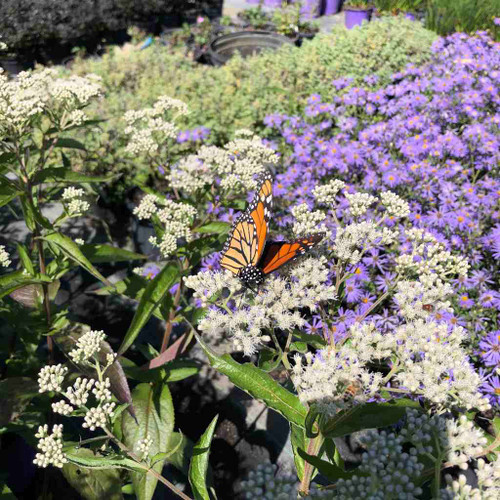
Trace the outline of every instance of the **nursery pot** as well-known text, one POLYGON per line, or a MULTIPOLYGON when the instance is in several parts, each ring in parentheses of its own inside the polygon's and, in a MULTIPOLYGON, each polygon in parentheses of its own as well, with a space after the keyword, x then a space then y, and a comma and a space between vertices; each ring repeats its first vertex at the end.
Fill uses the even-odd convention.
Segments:
POLYGON ((321 10, 321 0, 302 0, 302 6, 300 11, 303 18, 309 19, 320 16, 321 10))
POLYGON ((276 49, 285 44, 290 44, 294 43, 285 37, 272 32, 260 31, 242 31, 221 36, 211 41, 209 49, 209 55, 213 65, 218 66, 225 64, 232 56, 237 51, 244 57, 259 53, 263 50, 268 49, 276 49))
POLYGON ((332 15, 336 14, 340 11, 342 0, 323 0, 321 12, 322 15, 332 15))
POLYGON ((0 67, 7 73, 13 76, 27 69, 27 65, 19 60, 14 56, 5 56, 0 58, 0 67))
POLYGON ((361 25, 364 20, 369 21, 371 16, 371 9, 354 9, 347 7, 345 10, 345 25, 347 29, 351 29, 356 26, 361 25))

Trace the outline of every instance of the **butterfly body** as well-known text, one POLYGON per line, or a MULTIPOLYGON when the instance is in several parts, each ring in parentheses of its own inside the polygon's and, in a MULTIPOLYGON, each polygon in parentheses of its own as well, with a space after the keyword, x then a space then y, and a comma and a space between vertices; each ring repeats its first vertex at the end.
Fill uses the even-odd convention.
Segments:
POLYGON ((267 239, 269 230, 268 225, 271 216, 272 202, 272 177, 266 172, 260 176, 256 193, 253 199, 247 208, 234 223, 223 250, 221 260, 221 266, 239 277, 244 284, 250 288, 263 282, 266 275, 278 269, 321 241, 324 235, 320 233, 300 238, 291 242, 281 241, 268 243, 267 239))

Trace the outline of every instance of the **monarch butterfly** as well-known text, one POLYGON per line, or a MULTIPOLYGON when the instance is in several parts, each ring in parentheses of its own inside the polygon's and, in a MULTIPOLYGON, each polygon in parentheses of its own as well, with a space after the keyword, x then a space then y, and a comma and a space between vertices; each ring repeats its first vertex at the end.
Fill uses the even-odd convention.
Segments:
POLYGON ((268 224, 270 219, 273 199, 272 192, 272 177, 266 172, 260 176, 256 193, 253 199, 247 208, 235 222, 224 247, 221 259, 221 266, 239 277, 246 286, 259 285, 266 275, 278 269, 317 244, 322 240, 324 234, 320 233, 302 237, 290 242, 281 241, 267 242, 268 224))

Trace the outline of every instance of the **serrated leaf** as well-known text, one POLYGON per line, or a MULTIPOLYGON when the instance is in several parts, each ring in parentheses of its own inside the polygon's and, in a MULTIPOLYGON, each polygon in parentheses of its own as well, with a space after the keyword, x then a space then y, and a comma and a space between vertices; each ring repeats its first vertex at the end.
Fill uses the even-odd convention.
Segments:
POLYGON ((84 244, 79 247, 84 256, 92 263, 99 263, 116 262, 138 260, 142 260, 147 259, 147 256, 105 244, 84 244))
POLYGON ((307 414, 307 410, 300 402, 299 398, 294 394, 290 392, 279 384, 266 373, 250 363, 246 363, 242 365, 233 360, 230 355, 226 354, 220 357, 216 355, 213 351, 206 346, 199 336, 195 333, 196 338, 205 352, 211 364, 215 369, 224 374, 238 387, 249 394, 256 399, 263 401, 266 405, 284 416, 288 421, 301 427, 305 427, 305 419, 307 414))
POLYGON ((207 484, 207 475, 209 460, 210 447, 215 430, 218 418, 218 414, 212 421, 204 433, 194 447, 191 462, 189 469, 189 482, 190 482, 194 497, 197 500, 210 500, 207 484))
POLYGON ((166 457, 165 462, 172 465, 187 477, 189 473, 189 460, 193 453, 194 443, 189 438, 178 432, 173 432, 171 436, 168 448, 170 450, 175 450, 175 452, 171 453, 166 457))
POLYGON ((59 232, 53 232, 43 237, 42 239, 54 245, 66 255, 70 259, 82 267, 98 279, 108 285, 111 285, 107 279, 97 270, 82 252, 77 244, 73 240, 59 232))
POLYGON ((70 138, 65 138, 59 137, 55 143, 55 147, 64 148, 78 149, 81 150, 86 151, 86 149, 84 145, 80 142, 74 139, 70 138))
MULTIPOLYGON (((122 483, 118 469, 91 470, 72 463, 67 463, 63 466, 62 473, 71 486, 86 500, 100 500, 104 498, 107 500, 121 500, 123 497, 121 489, 122 483)), ((84 457, 94 457, 92 450, 85 448, 74 449, 74 456, 78 455, 84 457)))
POLYGON ((367 403, 363 405, 358 405, 346 410, 339 412, 335 417, 324 422, 320 422, 321 433, 326 437, 332 438, 337 437, 341 437, 362 430, 366 429, 386 427, 397 423, 406 413, 406 408, 415 409, 420 409, 420 405, 415 401, 407 399, 399 399, 392 402, 378 403, 367 403))
MULTIPOLYGON (((137 418, 137 422, 127 413, 123 414, 122 423, 123 439, 125 444, 133 449, 139 440, 148 437, 153 441, 150 451, 150 456, 169 451, 168 447, 174 424, 174 411, 170 392, 166 384, 145 384, 137 385, 132 394, 132 398, 137 418)), ((138 500, 151 500, 157 484, 157 479, 151 475, 132 474, 135 493, 138 500)), ((163 464, 159 463, 152 468, 161 474, 163 464)))
POLYGON ((32 181, 32 185, 36 185, 44 183, 97 183, 106 182, 111 180, 116 176, 92 176, 77 172, 72 171, 69 167, 52 167, 50 168, 45 168, 34 175, 32 181))
POLYGON ((114 455, 100 456, 92 454, 92 456, 84 456, 80 453, 81 447, 74 444, 75 443, 64 446, 63 450, 70 463, 81 467, 95 470, 118 469, 124 469, 144 475, 147 471, 147 467, 136 462, 130 458, 119 455, 114 455))
POLYGON ((121 355, 130 347, 155 310, 165 298, 171 288, 179 277, 179 268, 174 264, 169 264, 164 267, 153 280, 149 282, 141 298, 131 324, 125 335, 118 352, 121 355))

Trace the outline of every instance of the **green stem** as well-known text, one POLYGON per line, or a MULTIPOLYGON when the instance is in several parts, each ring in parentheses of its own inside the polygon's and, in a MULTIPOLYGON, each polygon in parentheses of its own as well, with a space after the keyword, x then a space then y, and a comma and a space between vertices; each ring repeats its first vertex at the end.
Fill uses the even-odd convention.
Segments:
MULTIPOLYGON (((304 471, 303 478, 300 484, 299 491, 301 495, 305 496, 309 494, 309 490, 310 484, 315 467, 309 463, 305 461, 304 467, 304 471)), ((313 456, 317 456, 324 442, 324 438, 320 433, 317 437, 310 440, 307 449, 307 453, 313 456)))
POLYGON ((126 454, 140 466, 144 469, 145 473, 151 475, 161 482, 177 495, 184 500, 193 500, 188 496, 181 491, 172 483, 165 478, 163 476, 147 465, 145 465, 141 459, 130 450, 129 450, 127 446, 114 436, 108 429, 105 428, 103 429, 109 438, 111 440, 117 445, 120 450, 126 454))

